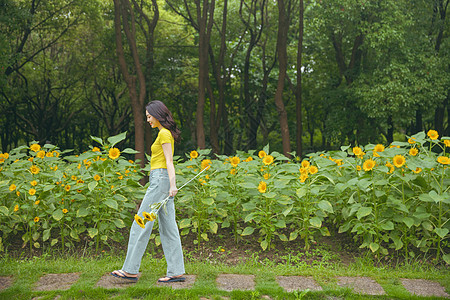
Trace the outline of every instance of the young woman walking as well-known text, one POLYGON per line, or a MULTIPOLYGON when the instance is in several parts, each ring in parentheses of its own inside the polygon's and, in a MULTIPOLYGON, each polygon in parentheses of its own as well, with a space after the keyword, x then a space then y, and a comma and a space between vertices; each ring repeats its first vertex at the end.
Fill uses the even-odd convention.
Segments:
MULTIPOLYGON (((158 128, 159 132, 157 137, 151 148, 151 170, 149 178, 149 186, 137 214, 142 217, 143 211, 148 211, 151 204, 158 202, 170 196, 165 209, 160 210, 158 214, 159 222, 159 231, 164 254, 167 264, 167 272, 165 277, 159 279, 158 282, 169 282, 184 281, 185 277, 182 277, 185 272, 183 254, 179 232, 175 218, 174 196, 177 194, 175 171, 173 162, 174 142, 179 142, 180 138, 180 131, 177 127, 169 110, 161 101, 152 101, 146 105, 147 122, 154 128, 158 128)), ((111 272, 112 276, 129 281, 136 281, 142 258, 148 244, 154 221, 146 223, 145 229, 140 227, 134 220, 130 232, 127 253, 122 269, 111 272)))

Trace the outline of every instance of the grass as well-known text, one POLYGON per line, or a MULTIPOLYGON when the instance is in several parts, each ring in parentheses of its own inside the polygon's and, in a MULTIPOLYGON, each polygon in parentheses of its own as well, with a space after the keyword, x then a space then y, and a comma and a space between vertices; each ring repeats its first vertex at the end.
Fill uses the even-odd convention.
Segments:
POLYGON ((240 263, 233 265, 225 264, 221 262, 195 259, 187 252, 186 273, 197 275, 195 283, 190 289, 173 289, 169 287, 159 287, 155 285, 157 279, 165 274, 165 261, 148 255, 144 258, 141 266, 142 276, 138 282, 123 289, 107 289, 95 286, 101 277, 112 270, 121 268, 124 259, 124 255, 115 255, 105 252, 98 256, 81 256, 62 254, 54 256, 47 254, 31 258, 16 258, 6 255, 0 259, 0 276, 11 276, 15 279, 10 288, 0 291, 0 299, 32 299, 37 297, 41 299, 91 299, 280 299, 424 299, 424 297, 414 297, 401 285, 400 278, 419 278, 437 281, 450 293, 450 275, 446 267, 437 268, 424 263, 414 262, 397 267, 375 266, 371 258, 359 258, 348 266, 332 261, 332 255, 327 256, 328 250, 321 250, 324 258, 322 262, 317 260, 310 264, 302 263, 301 257, 304 253, 293 254, 288 258, 294 262, 298 260, 299 264, 287 264, 275 263, 268 259, 260 260, 258 253, 254 253, 240 263), (371 296, 354 294, 351 289, 339 287, 336 280, 337 276, 366 276, 375 279, 385 290, 387 296, 371 296), (34 291, 34 285, 42 275, 49 273, 72 273, 77 271, 81 274, 79 280, 68 290, 44 291, 34 291), (255 274, 255 291, 224 291, 217 288, 216 279, 218 274, 255 274), (312 276, 324 291, 314 292, 296 291, 288 293, 277 284, 276 276, 289 275, 312 276))

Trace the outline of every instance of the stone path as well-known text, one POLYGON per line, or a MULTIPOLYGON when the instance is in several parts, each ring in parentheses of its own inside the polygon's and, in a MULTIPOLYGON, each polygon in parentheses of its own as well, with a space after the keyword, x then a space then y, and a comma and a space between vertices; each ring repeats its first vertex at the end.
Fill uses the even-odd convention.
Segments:
MULTIPOLYGON (((380 284, 370 277, 336 277, 337 285, 341 287, 351 288, 354 293, 368 295, 386 295, 386 293, 380 284)), ((450 296, 438 282, 421 279, 400 279, 401 285, 413 295, 429 297, 430 296, 449 298, 450 296)), ((45 274, 35 283, 34 290, 38 291, 67 290, 79 279, 80 273, 65 273, 61 274, 45 274)), ((216 279, 216 284, 218 289, 227 291, 238 290, 255 290, 255 275, 227 274, 219 274, 216 279)), ((311 291, 321 291, 322 287, 311 277, 297 276, 277 276, 276 281, 286 292, 301 291, 308 289, 311 291)), ((126 288, 132 286, 133 282, 129 282, 114 277, 107 273, 102 276, 97 283, 95 287, 110 288, 126 288)), ((172 283, 156 283, 156 286, 169 286, 175 289, 188 289, 192 287, 197 279, 197 275, 185 275, 187 281, 172 283)), ((9 287, 13 284, 14 280, 12 277, 0 277, 0 291, 9 287)))

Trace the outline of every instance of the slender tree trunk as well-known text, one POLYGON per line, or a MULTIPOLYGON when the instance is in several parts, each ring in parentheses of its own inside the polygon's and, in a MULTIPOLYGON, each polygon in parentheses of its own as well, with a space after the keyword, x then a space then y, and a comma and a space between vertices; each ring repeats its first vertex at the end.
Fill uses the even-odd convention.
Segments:
POLYGON ((139 160, 141 168, 145 166, 145 137, 144 102, 146 95, 145 77, 142 71, 137 50, 135 31, 135 22, 133 10, 128 0, 114 0, 115 14, 114 24, 115 28, 116 50, 120 69, 128 88, 129 92, 133 115, 135 128, 135 148, 138 152, 135 156, 135 160, 139 160), (136 74, 129 74, 128 67, 126 60, 122 38, 122 28, 125 33, 131 52, 133 60, 133 64, 136 74))
POLYGON ((302 136, 303 132, 302 123, 302 67, 303 37, 304 27, 303 23, 304 11, 304 5, 303 0, 300 0, 299 25, 299 37, 297 53, 297 77, 296 100, 296 119, 297 123, 296 140, 296 148, 297 156, 302 157, 303 148, 302 143, 302 136))
POLYGON ((203 4, 200 6, 200 0, 196 0, 198 29, 199 35, 199 49, 198 47, 199 55, 199 91, 196 114, 196 135, 198 148, 202 149, 206 147, 204 124, 204 109, 206 101, 207 82, 209 73, 208 68, 208 53, 209 43, 213 21, 213 17, 215 6, 215 0, 203 0, 203 4))
POLYGON ((283 154, 289 157, 291 152, 289 131, 287 113, 283 100, 283 94, 286 75, 287 67, 287 33, 289 28, 289 24, 285 6, 285 0, 278 0, 279 21, 278 25, 277 44, 277 49, 279 68, 279 74, 276 92, 275 95, 275 103, 279 117, 283 149, 283 154))

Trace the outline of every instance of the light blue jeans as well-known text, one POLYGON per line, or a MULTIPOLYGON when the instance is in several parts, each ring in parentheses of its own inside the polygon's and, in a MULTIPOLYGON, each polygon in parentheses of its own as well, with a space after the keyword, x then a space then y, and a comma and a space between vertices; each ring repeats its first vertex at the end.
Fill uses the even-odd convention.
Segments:
MULTIPOLYGON (((172 196, 166 203, 166 210, 163 206, 158 213, 159 232, 164 254, 167 264, 167 276, 175 276, 185 274, 184 262, 180 236, 175 217, 174 200, 172 196)), ((150 238, 154 222, 147 222, 144 230, 134 220, 130 232, 127 254, 122 270, 133 275, 139 273, 140 264, 150 238)), ((150 183, 139 209, 138 215, 143 217, 142 212, 150 212, 150 205, 165 199, 168 195, 170 184, 167 169, 155 169, 150 171, 149 181, 150 183)))

